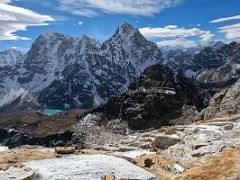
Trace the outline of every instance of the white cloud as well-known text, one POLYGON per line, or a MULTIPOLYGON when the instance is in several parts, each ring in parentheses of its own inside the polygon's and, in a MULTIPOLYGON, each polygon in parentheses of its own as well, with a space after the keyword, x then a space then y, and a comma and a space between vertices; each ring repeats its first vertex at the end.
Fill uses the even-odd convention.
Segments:
POLYGON ((177 27, 177 25, 167 25, 169 26, 165 26, 165 28, 172 29, 176 29, 177 27))
POLYGON ((77 21, 79 22, 72 24, 77 27, 82 26, 84 22, 82 21, 77 21))
POLYGON ((26 37, 21 37, 16 34, 14 34, 18 31, 26 31, 28 26, 41 26, 48 25, 47 21, 48 22, 54 21, 54 19, 49 16, 45 15, 42 15, 30 10, 8 4, 9 2, 10 4, 11 0, 0 0, 0 40, 26 40, 30 39, 26 37))
POLYGON ((77 24, 80 26, 83 25, 83 21, 79 21, 77 24))
POLYGON ((209 31, 199 30, 201 29, 195 28, 188 29, 184 28, 178 28, 178 26, 176 25, 169 25, 171 26, 166 26, 162 28, 154 28, 148 27, 139 29, 142 34, 147 38, 178 38, 193 37, 195 36, 200 38, 200 40, 204 42, 206 41, 210 41, 211 39, 214 35, 209 31))
POLYGON ((240 28, 236 28, 234 29, 230 29, 222 30, 221 32, 225 33, 226 34, 225 37, 229 40, 239 40, 240 38, 240 28))
POLYGON ((157 43, 158 46, 160 47, 164 46, 175 47, 181 47, 188 48, 196 46, 197 44, 193 41, 183 38, 176 38, 178 39, 170 40, 166 40, 158 42, 157 43))
POLYGON ((236 24, 225 26, 219 28, 220 32, 225 33, 225 35, 226 39, 231 40, 239 40, 240 38, 240 24, 238 24, 240 23, 236 24))
POLYGON ((236 16, 221 18, 210 21, 210 23, 219 23, 232 20, 239 20, 240 19, 240 15, 236 15, 236 16))
POLYGON ((59 9, 65 11, 66 11, 75 15, 91 17, 96 16, 102 13, 121 14, 135 15, 142 16, 152 16, 160 12, 165 9, 176 5, 182 2, 184 0, 58 0, 59 4, 59 9))
POLYGON ((236 24, 220 27, 219 29, 223 30, 236 28, 240 28, 240 23, 236 24))

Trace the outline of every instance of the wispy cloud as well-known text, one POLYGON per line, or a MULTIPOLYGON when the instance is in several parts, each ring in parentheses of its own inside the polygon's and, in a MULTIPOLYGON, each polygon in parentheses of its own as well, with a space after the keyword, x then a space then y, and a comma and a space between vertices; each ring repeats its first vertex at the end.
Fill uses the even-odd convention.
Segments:
POLYGON ((30 39, 27 37, 22 37, 17 35, 16 32, 19 31, 26 31, 28 26, 41 26, 48 25, 48 22, 54 21, 55 20, 51 17, 46 15, 42 15, 35 12, 31 10, 20 7, 15 6, 8 4, 12 1, 10 0, 0 0, 0 40, 26 40, 30 39))
POLYGON ((202 42, 205 42, 211 40, 211 39, 214 35, 209 31, 205 31, 197 28, 192 28, 188 29, 184 28, 178 28, 178 26, 176 25, 170 25, 162 28, 154 28, 148 27, 139 29, 142 34, 147 38, 179 38, 194 37, 199 37, 202 42))
POLYGON ((78 21, 78 22, 73 25, 77 27, 84 25, 82 24, 85 22, 81 21, 78 21))
POLYGON ((194 41, 183 38, 176 38, 178 39, 170 40, 165 40, 158 42, 157 43, 158 46, 160 47, 164 46, 177 47, 181 47, 188 48, 193 47, 198 45, 194 42, 194 41))
POLYGON ((210 21, 210 23, 219 23, 232 20, 240 20, 240 15, 235 15, 237 16, 226 17, 217 19, 210 21))
POLYGON ((219 29, 223 30, 236 28, 240 28, 240 23, 235 24, 221 27, 219 29))
POLYGON ((238 24, 227 25, 229 26, 224 26, 219 28, 220 32, 225 33, 225 35, 226 39, 231 40, 240 40, 240 23, 236 23, 238 24))
POLYGON ((142 16, 152 16, 158 13, 159 13, 165 9, 176 5, 180 3, 185 0, 96 0, 58 0, 59 4, 59 9, 65 11, 66 11, 75 15, 90 17, 96 16, 103 13, 120 14, 124 14, 142 16))

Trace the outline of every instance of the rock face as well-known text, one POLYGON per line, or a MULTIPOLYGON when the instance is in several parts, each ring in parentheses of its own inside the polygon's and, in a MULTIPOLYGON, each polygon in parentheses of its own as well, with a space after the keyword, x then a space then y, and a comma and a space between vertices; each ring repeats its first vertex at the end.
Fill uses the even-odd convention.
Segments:
POLYGON ((240 44, 233 42, 232 43, 219 46, 218 48, 214 47, 207 47, 201 50, 200 53, 194 55, 192 60, 192 64, 187 66, 183 67, 183 72, 185 76, 195 79, 199 82, 204 83, 207 88, 211 87, 220 88, 225 87, 234 83, 239 78, 240 60, 239 62, 240 56, 240 44))
POLYGON ((226 115, 235 114, 240 112, 240 91, 239 93, 240 85, 240 81, 237 81, 232 87, 223 89, 223 90, 218 93, 216 93, 210 101, 209 104, 210 105, 199 114, 199 118, 203 118, 203 119, 211 117, 217 115, 226 115))
POLYGON ((5 104, 9 103, 25 93, 25 91, 18 85, 16 75, 20 74, 19 73, 18 70, 21 66, 23 58, 23 54, 20 52, 16 50, 12 49, 9 49, 3 52, 0 52, 0 77, 1 75, 0 82, 0 107, 5 104))
MULTIPOLYGON (((188 112, 194 113, 197 109, 201 109, 204 105, 200 95, 197 89, 192 83, 186 82, 185 83, 178 78, 174 76, 170 69, 165 67, 161 65, 155 65, 148 68, 144 71, 143 75, 130 85, 128 91, 122 94, 121 96, 112 98, 106 105, 102 110, 109 119, 120 119, 124 121, 128 122, 129 126, 134 129, 138 129, 152 127, 159 127, 165 125, 170 124, 172 120, 182 117, 187 116, 188 112)), ((186 120, 181 119, 182 123, 187 122, 186 120)))

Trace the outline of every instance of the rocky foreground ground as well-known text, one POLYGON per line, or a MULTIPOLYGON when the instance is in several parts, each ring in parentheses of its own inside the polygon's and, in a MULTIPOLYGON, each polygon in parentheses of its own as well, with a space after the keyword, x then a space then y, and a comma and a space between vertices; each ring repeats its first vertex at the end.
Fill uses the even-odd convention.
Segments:
MULTIPOLYGON (((146 132, 138 132, 124 136, 118 135, 116 139, 112 137, 109 141, 103 141, 102 144, 98 143, 93 143, 99 141, 92 141, 86 149, 77 150, 73 147, 59 148, 45 148, 37 146, 24 146, 9 150, 3 147, 0 156, 0 179, 78 179, 105 179, 109 180, 114 179, 180 179, 207 179, 215 180, 222 179, 236 179, 240 178, 240 116, 235 115, 226 117, 209 119, 202 122, 198 122, 188 125, 179 125, 168 127, 163 127, 160 129, 153 129, 146 132)), ((99 129, 99 137, 103 134, 99 129)), ((105 135, 111 137, 106 131, 105 135)))

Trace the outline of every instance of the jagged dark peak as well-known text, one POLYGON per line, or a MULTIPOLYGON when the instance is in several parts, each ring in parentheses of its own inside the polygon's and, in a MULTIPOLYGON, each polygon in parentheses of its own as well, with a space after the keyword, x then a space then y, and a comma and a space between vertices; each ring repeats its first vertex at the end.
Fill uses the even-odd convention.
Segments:
POLYGON ((128 87, 131 89, 135 89, 135 87, 143 87, 149 89, 147 88, 156 87, 174 87, 176 86, 173 72, 167 67, 163 65, 157 64, 156 64, 145 69, 142 76, 128 87))
POLYGON ((132 25, 126 21, 125 22, 117 28, 120 30, 136 30, 136 28, 132 25))
POLYGON ((52 31, 48 31, 43 33, 36 39, 36 42, 44 40, 47 41, 51 41, 57 39, 71 39, 73 40, 74 38, 70 36, 65 34, 52 31))
MULTIPOLYGON (((120 44, 124 46, 125 48, 128 47, 128 48, 132 45, 140 47, 141 46, 147 46, 150 42, 146 40, 146 38, 141 34, 139 30, 127 22, 124 22, 123 24, 119 26, 112 37, 105 42, 104 42, 102 47, 105 48, 105 45, 117 44, 119 46, 120 44)), ((153 42, 152 45, 154 44, 153 42)), ((157 48, 157 45, 156 46, 157 48)))
POLYGON ((97 40, 93 37, 85 34, 84 33, 80 39, 80 42, 83 44, 89 44, 96 45, 98 47, 102 46, 101 45, 100 41, 97 40))
POLYGON ((96 39, 89 35, 85 34, 84 33, 80 39, 83 40, 96 40, 96 39))
POLYGON ((124 22, 123 24, 119 26, 113 36, 114 37, 119 37, 119 36, 123 38, 130 37, 134 35, 135 33, 139 33, 140 35, 140 33, 137 28, 136 28, 127 22, 124 22))
POLYGON ((225 43, 221 41, 215 41, 213 45, 214 48, 219 48, 225 45, 225 43))
POLYGON ((221 53, 226 56, 231 56, 237 52, 238 51, 240 51, 240 44, 236 42, 231 42, 231 43, 223 45, 222 47, 218 49, 218 52, 221 53))
POLYGON ((225 42, 219 41, 212 41, 214 42, 210 42, 208 46, 204 47, 200 52, 199 54, 213 52, 215 51, 219 53, 220 52, 221 54, 221 51, 224 52, 226 51, 228 53, 234 49, 239 48, 239 44, 236 42, 232 42, 228 44, 223 43, 225 42))
POLYGON ((28 54, 33 51, 33 57, 34 56, 35 56, 34 54, 38 54, 38 51, 43 48, 48 49, 50 49, 58 45, 59 47, 60 43, 62 46, 66 46, 65 48, 69 47, 69 45, 73 44, 75 42, 75 38, 72 37, 61 33, 51 31, 47 31, 47 32, 42 33, 35 41, 32 45, 32 46, 28 54))

